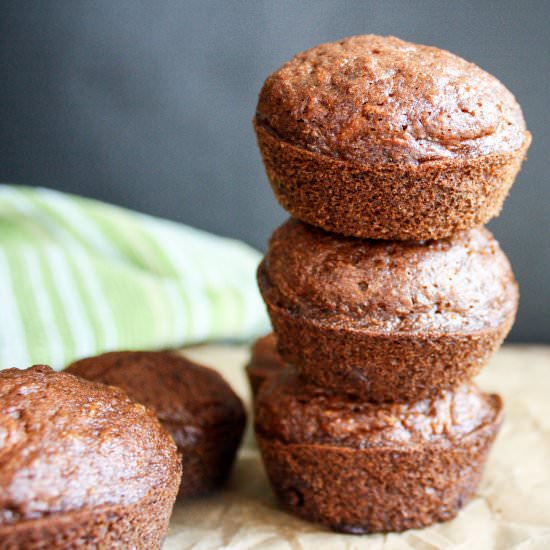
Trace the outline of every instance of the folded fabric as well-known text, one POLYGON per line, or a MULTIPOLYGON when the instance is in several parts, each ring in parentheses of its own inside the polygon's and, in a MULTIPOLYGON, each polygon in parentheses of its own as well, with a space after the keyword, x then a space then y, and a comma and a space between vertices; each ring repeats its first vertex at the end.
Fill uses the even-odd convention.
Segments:
POLYGON ((113 349, 160 349, 213 340, 247 340, 267 331, 269 324, 255 282, 255 270, 260 259, 260 253, 240 242, 219 237, 176 223, 155 218, 96 201, 41 188, 0 185, 0 368, 16 367, 24 368, 34 363, 45 363, 59 369, 74 359, 113 349))

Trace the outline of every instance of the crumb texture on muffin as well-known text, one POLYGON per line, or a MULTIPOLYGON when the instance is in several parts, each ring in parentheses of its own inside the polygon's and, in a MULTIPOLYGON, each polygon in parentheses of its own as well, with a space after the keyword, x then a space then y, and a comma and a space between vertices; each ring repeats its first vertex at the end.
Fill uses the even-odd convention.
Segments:
POLYGON ((114 507, 110 516, 123 515, 126 508, 154 499, 151 510, 151 525, 164 524, 176 494, 181 472, 175 444, 152 413, 129 399, 122 390, 83 380, 71 375, 55 372, 47 366, 35 366, 26 370, 10 369, 0 372, 0 528, 70 513, 87 511, 91 514, 114 507))
POLYGON ((256 114, 257 122, 285 141, 313 152, 340 159, 362 163, 391 163, 416 164, 428 161, 515 151, 529 138, 521 110, 513 95, 501 82, 475 65, 445 50, 411 43, 392 37, 365 35, 319 45, 299 54, 267 78, 261 91, 256 114))
POLYGON ((333 235, 291 219, 274 232, 270 241, 268 252, 259 269, 259 284, 267 303, 283 309, 293 316, 304 317, 323 323, 385 333, 413 332, 450 333, 461 331, 470 332, 496 326, 515 313, 518 299, 518 290, 509 262, 488 230, 479 228, 459 233, 450 239, 422 242, 397 242, 361 240, 333 235))
POLYGON ((445 392, 438 397, 401 405, 391 404, 375 405, 340 392, 331 392, 303 381, 289 368, 261 387, 256 403, 256 434, 264 465, 274 491, 283 506, 304 519, 324 524, 335 530, 357 534, 398 531, 421 527, 453 518, 475 492, 480 480, 487 455, 502 422, 502 402, 499 396, 484 394, 471 384, 465 384, 454 392, 445 392))

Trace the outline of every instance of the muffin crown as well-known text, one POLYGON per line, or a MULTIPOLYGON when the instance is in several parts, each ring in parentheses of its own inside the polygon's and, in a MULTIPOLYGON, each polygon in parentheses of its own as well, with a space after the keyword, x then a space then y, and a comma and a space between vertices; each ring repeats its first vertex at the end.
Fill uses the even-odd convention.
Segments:
POLYGON ((333 235, 291 218, 273 233, 265 259, 258 271, 260 288, 268 302, 295 314, 336 324, 343 323, 362 329, 385 332, 405 332, 428 331, 432 332, 475 331, 497 325, 516 311, 518 298, 518 290, 509 262, 488 229, 478 228, 459 233, 452 238, 435 241, 405 242, 364 240, 333 235))
POLYGON ((338 42, 322 44, 299 54, 267 78, 261 91, 256 114, 256 121, 284 140, 317 153, 360 163, 414 163, 458 157, 469 157, 518 150, 528 137, 521 109, 511 92, 495 78, 475 65, 445 50, 406 42, 396 38, 365 35, 347 38, 338 42))
POLYGON ((181 423, 196 428, 229 424, 245 416, 241 401, 224 379, 216 371, 195 363, 177 354, 166 352, 118 351, 80 360, 69 366, 67 371, 85 378, 124 388, 131 398, 151 408, 162 421, 181 423))
POLYGON ((486 425, 494 422, 499 417, 502 406, 499 396, 481 393, 472 383, 467 383, 452 391, 448 390, 435 397, 410 403, 399 404, 395 403, 375 404, 352 395, 332 391, 303 381, 291 368, 287 368, 261 387, 255 406, 256 428, 260 435, 286 443, 307 444, 323 444, 359 448, 382 447, 393 447, 413 449, 418 445, 433 443, 444 446, 458 444, 460 440, 486 425))
POLYGON ((25 370, 10 369, 0 372, 0 525, 38 518, 49 515, 105 505, 124 505, 138 502, 156 487, 167 485, 177 486, 181 470, 175 444, 152 413, 139 404, 132 402, 122 390, 83 380, 68 374, 56 372, 45 366, 35 366, 25 370))

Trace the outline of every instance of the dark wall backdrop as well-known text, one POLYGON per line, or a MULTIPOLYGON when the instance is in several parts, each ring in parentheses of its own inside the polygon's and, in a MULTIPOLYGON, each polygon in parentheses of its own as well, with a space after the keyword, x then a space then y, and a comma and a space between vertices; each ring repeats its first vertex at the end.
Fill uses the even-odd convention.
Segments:
POLYGON ((550 341, 550 188, 549 184, 550 140, 548 109, 550 86, 550 2, 506 0, 452 1, 280 1, 274 0, 218 1, 57 0, 28 2, 0 0, 1 79, 0 84, 0 180, 52 187, 108 201, 245 240, 262 249, 271 231, 286 217, 273 198, 262 169, 251 126, 257 94, 265 77, 293 54, 321 42, 361 33, 393 34, 408 40, 444 47, 476 63, 501 79, 518 97, 534 139, 528 158, 500 217, 490 225, 513 264, 522 292, 521 310, 511 339, 526 341, 550 341))

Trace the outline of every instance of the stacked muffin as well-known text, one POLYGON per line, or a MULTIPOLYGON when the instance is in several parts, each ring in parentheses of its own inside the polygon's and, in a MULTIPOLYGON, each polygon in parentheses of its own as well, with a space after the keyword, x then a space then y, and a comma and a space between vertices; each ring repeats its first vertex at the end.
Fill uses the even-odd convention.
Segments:
POLYGON ((512 95, 495 77, 444 50, 408 43, 391 37, 359 36, 315 47, 295 57, 267 79, 260 94, 254 125, 267 174, 279 202, 293 217, 274 232, 257 277, 276 335, 258 344, 257 360, 267 364, 248 367, 261 387, 256 400, 256 432, 264 463, 275 492, 286 507, 300 516, 346 532, 400 531, 451 518, 475 491, 490 447, 502 420, 500 397, 481 393, 470 381, 496 351, 512 326, 518 304, 518 290, 509 262, 490 232, 481 226, 498 213, 531 142, 520 108, 512 95), (281 360, 274 358, 275 339, 281 360))

